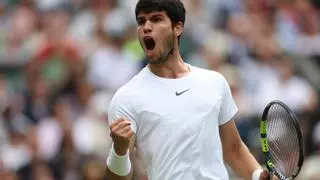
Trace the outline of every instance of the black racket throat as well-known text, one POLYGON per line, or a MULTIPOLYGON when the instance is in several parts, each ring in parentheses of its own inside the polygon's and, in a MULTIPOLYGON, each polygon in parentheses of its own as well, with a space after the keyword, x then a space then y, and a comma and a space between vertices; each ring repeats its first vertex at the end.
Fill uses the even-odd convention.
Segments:
POLYGON ((272 101, 265 107, 260 124, 261 147, 263 152, 266 166, 272 175, 274 175, 283 180, 294 179, 298 175, 303 164, 304 158, 304 147, 302 135, 299 123, 296 116, 292 110, 284 103, 280 101, 272 101))

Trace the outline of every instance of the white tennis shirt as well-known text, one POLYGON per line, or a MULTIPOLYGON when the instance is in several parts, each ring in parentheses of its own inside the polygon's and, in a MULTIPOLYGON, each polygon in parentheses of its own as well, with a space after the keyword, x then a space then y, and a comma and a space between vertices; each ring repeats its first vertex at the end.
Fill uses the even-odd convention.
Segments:
POLYGON ((153 74, 147 66, 139 72, 136 76, 118 90, 111 101, 108 112, 109 124, 117 118, 121 117, 129 119, 132 123, 132 129, 136 134, 136 146, 138 151, 147 170, 149 180, 224 180, 228 179, 227 171, 224 165, 221 142, 219 132, 219 126, 225 123, 231 119, 237 111, 237 107, 233 100, 229 86, 224 77, 220 74, 216 72, 202 69, 189 65, 191 70, 189 74, 181 78, 175 79, 162 78, 153 74))

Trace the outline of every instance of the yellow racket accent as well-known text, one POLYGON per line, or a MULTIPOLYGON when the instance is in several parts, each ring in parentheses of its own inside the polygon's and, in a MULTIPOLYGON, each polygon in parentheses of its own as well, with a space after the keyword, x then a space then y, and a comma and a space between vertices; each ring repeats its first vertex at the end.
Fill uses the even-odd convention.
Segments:
POLYGON ((262 151, 264 152, 268 152, 269 150, 267 142, 267 139, 265 138, 261 138, 261 143, 262 151))
POLYGON ((260 133, 262 134, 266 134, 267 132, 267 125, 266 121, 260 121, 260 133))
POLYGON ((274 165, 272 161, 270 159, 269 161, 268 159, 267 164, 270 168, 274 168, 274 165))

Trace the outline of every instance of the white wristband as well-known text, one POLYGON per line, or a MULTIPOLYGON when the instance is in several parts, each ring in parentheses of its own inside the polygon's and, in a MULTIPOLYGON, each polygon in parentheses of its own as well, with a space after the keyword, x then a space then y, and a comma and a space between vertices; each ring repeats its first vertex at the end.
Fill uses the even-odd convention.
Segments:
POLYGON ((110 171, 115 174, 119 176, 126 176, 130 173, 131 169, 131 162, 129 156, 129 151, 123 156, 121 156, 117 155, 114 149, 113 144, 112 145, 109 155, 107 159, 107 165, 110 171))
POLYGON ((252 180, 259 180, 260 176, 263 171, 262 169, 258 169, 254 170, 254 172, 252 174, 252 180))

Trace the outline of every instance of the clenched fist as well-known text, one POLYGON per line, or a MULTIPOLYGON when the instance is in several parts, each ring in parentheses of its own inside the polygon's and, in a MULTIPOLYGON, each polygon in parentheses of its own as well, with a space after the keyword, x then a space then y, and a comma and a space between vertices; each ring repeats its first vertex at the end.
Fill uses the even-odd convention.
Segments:
POLYGON ((131 122, 122 118, 120 118, 116 120, 110 125, 110 129, 111 133, 110 135, 113 140, 114 144, 114 149, 117 155, 122 156, 126 154, 129 148, 130 143, 131 139, 134 134, 134 133, 131 129, 131 122))

